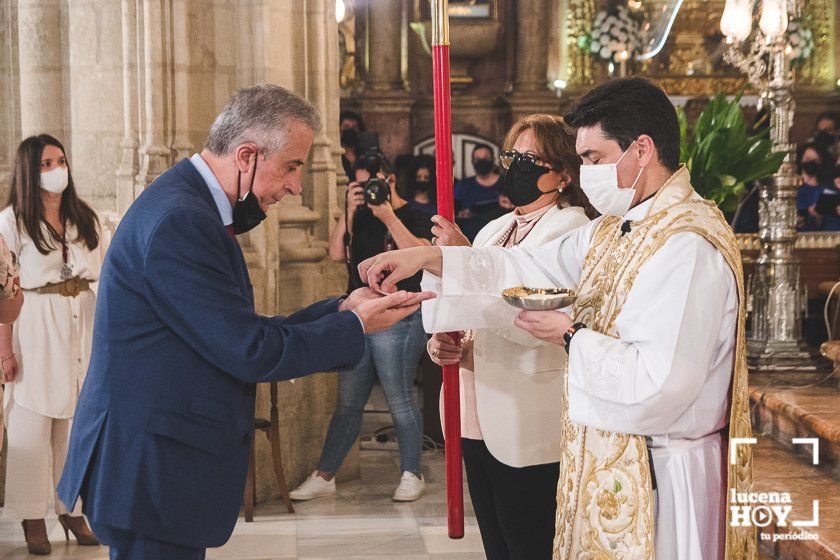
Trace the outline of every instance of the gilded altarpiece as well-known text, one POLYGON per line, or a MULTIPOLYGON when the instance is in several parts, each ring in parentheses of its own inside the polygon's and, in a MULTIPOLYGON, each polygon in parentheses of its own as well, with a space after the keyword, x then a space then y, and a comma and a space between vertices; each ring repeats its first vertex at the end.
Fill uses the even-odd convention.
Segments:
MULTIPOLYGON (((643 62, 634 61, 628 65, 627 75, 637 74, 651 77, 672 95, 691 97, 709 95, 722 91, 730 94, 738 92, 745 84, 745 79, 735 69, 723 63, 722 56, 725 48, 720 30, 720 22, 725 0, 685 0, 661 52, 650 60, 643 62)), ((835 72, 835 42, 834 31, 836 12, 835 0, 809 0, 803 3, 803 16, 813 33, 815 46, 812 56, 795 70, 800 93, 817 93, 830 91, 834 88, 835 72)), ((570 93, 588 89, 608 77, 606 64, 578 48, 578 39, 590 31, 592 21, 604 3, 594 0, 564 0, 565 25, 563 42, 564 74, 570 93)), ((641 1, 644 14, 651 14, 661 9, 665 1, 641 1)))

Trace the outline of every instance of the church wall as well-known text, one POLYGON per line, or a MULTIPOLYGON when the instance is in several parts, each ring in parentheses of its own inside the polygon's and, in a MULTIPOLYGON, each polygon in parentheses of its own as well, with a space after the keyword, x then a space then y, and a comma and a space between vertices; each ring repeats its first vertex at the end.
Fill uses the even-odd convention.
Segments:
MULTIPOLYGON (((606 65, 583 54, 574 43, 604 2, 600 0, 533 0, 526 2, 498 0, 495 21, 501 28, 497 31, 486 21, 487 35, 497 34, 494 45, 482 55, 475 55, 468 68, 472 83, 464 86, 453 81, 452 110, 454 132, 474 134, 499 142, 512 122, 523 114, 543 111, 559 114, 580 95, 607 77, 606 65), (564 79, 569 85, 558 99, 550 85, 557 79, 564 79)), ((433 135, 432 64, 419 36, 409 24, 423 19, 414 9, 425 2, 418 0, 395 0, 392 5, 402 5, 403 17, 384 17, 379 8, 372 17, 371 10, 357 9, 350 24, 356 32, 356 83, 343 90, 342 106, 361 111, 369 129, 379 132, 381 145, 390 156, 410 152, 415 145, 433 135), (398 50, 402 52, 399 67, 394 66, 398 50)), ((745 82, 738 72, 720 61, 720 53, 708 46, 716 40, 723 0, 690 0, 685 3, 664 50, 651 64, 630 66, 629 74, 641 74, 659 81, 679 104, 692 97, 712 95, 720 90, 735 94, 745 82), (707 75, 687 75, 686 66, 701 51, 714 73, 707 75)), ((817 51, 805 68, 799 71, 801 80, 796 93, 797 111, 791 138, 801 142, 810 136, 816 115, 825 110, 840 110, 840 86, 835 85, 840 73, 840 21, 831 0, 816 0, 805 7, 815 17, 817 51)), ((454 30, 459 21, 451 19, 451 59, 455 61, 466 40, 454 30)), ((468 39, 480 42, 480 35, 468 39)))
MULTIPOLYGON (((303 197, 289 197, 272 209, 265 224, 240 238, 254 285, 257 310, 264 314, 288 314, 314 301, 345 292, 346 271, 327 259, 327 240, 339 211, 336 184, 340 160, 337 125, 338 107, 337 31, 332 0, 18 0, 0 3, 0 183, 0 195, 5 199, 13 153, 22 136, 44 131, 54 134, 66 145, 80 194, 100 211, 107 225, 114 224, 146 186, 178 160, 200 150, 215 116, 236 88, 263 82, 277 83, 309 98, 320 111, 325 128, 316 138, 303 179, 303 197)), ((335 402, 336 374, 321 374, 279 386, 280 423, 287 482, 292 486, 302 481, 315 465, 335 402)), ((258 500, 275 499, 278 495, 267 439, 256 435, 258 500)), ((258 388, 258 415, 269 417, 268 385, 258 388)), ((358 459, 354 451, 339 476, 343 478, 357 475, 358 459)))

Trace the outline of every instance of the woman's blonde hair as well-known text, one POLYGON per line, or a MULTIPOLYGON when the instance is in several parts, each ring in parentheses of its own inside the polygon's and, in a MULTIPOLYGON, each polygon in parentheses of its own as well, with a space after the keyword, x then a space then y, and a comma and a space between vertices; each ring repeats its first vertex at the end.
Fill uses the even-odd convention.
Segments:
POLYGON ((598 215, 579 186, 579 172, 581 161, 575 150, 575 132, 567 125, 562 117, 546 114, 532 114, 520 118, 511 128, 506 135, 503 146, 503 150, 510 150, 520 135, 529 129, 533 132, 536 149, 536 156, 543 161, 550 164, 554 170, 565 172, 571 181, 558 197, 558 205, 565 206, 578 206, 584 209, 587 215, 592 218, 598 215))

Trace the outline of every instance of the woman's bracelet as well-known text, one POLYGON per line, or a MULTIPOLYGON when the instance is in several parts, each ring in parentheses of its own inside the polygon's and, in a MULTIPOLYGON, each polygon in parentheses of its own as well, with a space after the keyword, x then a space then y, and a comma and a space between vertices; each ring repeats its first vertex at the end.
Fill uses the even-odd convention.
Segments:
POLYGON ((5 357, 0 358, 0 363, 4 362, 15 357, 16 356, 14 352, 9 355, 5 357))

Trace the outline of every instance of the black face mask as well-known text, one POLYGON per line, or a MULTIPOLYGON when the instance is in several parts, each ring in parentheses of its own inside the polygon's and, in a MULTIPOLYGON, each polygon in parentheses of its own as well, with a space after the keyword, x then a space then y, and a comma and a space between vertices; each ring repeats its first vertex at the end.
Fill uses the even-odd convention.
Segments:
POLYGON ((430 192, 431 188, 431 184, 430 181, 420 180, 415 180, 415 188, 417 192, 424 193, 430 192))
POLYGON ((258 154, 254 161, 254 167, 249 189, 244 198, 241 197, 241 171, 238 171, 237 182, 237 200, 233 207, 233 220, 232 224, 234 232, 237 235, 248 232, 260 224, 266 217, 256 197, 252 191, 256 173, 258 154))
POLYGON ((814 137, 814 143, 824 146, 830 146, 835 143, 836 139, 835 135, 827 131, 821 131, 814 137))
POLYGON ((494 161, 492 159, 483 158, 477 159, 473 162, 473 166, 475 170, 478 175, 486 175, 490 173, 493 169, 494 165, 494 161))
POLYGON ((815 177, 819 177, 821 172, 821 166, 818 162, 814 161, 809 161, 802 163, 802 171, 806 174, 815 177))
POLYGON ((529 205, 537 200, 545 193, 540 190, 537 185, 538 179, 550 171, 549 169, 541 166, 534 165, 532 169, 528 172, 522 172, 518 166, 517 162, 513 162, 510 166, 505 175, 499 189, 500 194, 506 196, 514 206, 520 207, 529 205))
POLYGON ((342 147, 349 148, 354 148, 358 147, 359 143, 359 132, 356 130, 351 128, 342 130, 340 134, 340 143, 342 147))

